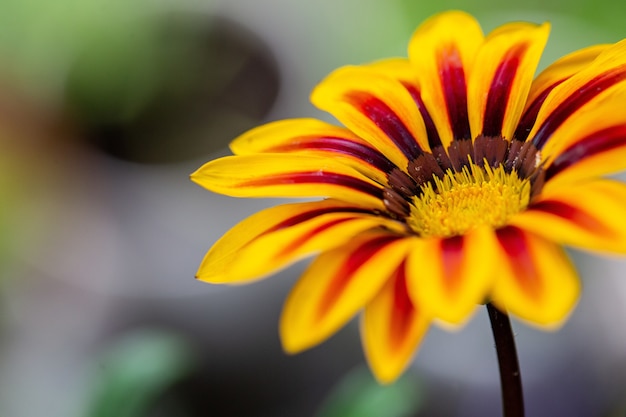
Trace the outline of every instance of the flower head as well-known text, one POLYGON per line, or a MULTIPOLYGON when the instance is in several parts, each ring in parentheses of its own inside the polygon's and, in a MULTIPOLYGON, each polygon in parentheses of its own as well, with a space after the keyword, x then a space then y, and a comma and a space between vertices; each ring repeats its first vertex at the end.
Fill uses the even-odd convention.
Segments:
POLYGON ((222 237, 206 255, 197 277, 211 283, 242 283, 260 278, 307 256, 318 255, 295 286, 284 307, 280 328, 284 348, 290 353, 304 350, 328 338, 361 310, 362 339, 368 361, 380 382, 391 382, 407 367, 431 321, 462 324, 485 300, 530 323, 551 327, 562 322, 576 303, 580 288, 578 278, 561 245, 626 255, 626 185, 601 177, 626 169, 626 42, 588 47, 565 56, 533 78, 549 32, 548 24, 509 23, 484 36, 475 18, 455 10, 432 17, 418 28, 410 41, 408 59, 390 59, 366 65, 340 68, 323 80, 312 93, 312 103, 339 119, 345 128, 308 118, 273 122, 244 133, 230 145, 234 155, 209 162, 192 175, 193 180, 212 191, 236 197, 325 197, 321 200, 282 205, 262 211, 241 222, 222 237))

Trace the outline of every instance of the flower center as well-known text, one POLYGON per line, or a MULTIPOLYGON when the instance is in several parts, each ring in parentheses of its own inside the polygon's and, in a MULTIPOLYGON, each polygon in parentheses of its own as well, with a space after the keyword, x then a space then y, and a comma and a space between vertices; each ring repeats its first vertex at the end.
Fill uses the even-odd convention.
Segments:
POLYGON ((458 172, 447 170, 443 177, 425 183, 420 186, 421 190, 410 202, 410 213, 405 220, 411 229, 421 236, 426 237, 434 236, 445 237, 460 235, 480 225, 499 227, 505 225, 511 216, 526 208, 530 200, 531 182, 526 178, 520 179, 516 171, 507 172, 502 164, 494 168, 487 165, 480 167, 471 162, 458 172))

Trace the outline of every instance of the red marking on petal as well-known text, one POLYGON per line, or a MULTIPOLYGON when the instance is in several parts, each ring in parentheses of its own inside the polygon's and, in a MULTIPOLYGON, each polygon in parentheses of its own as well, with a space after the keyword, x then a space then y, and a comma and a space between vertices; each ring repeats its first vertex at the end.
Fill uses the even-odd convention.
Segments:
POLYGON ((553 133, 569 116, 599 94, 617 83, 626 79, 626 65, 624 65, 601 74, 592 79, 585 84, 572 94, 555 108, 550 115, 546 118, 533 139, 533 143, 538 149, 542 148, 553 133))
POLYGON ((289 227, 296 225, 322 215, 330 213, 350 213, 348 212, 357 213, 374 213, 370 210, 354 207, 340 207, 326 207, 308 211, 298 214, 284 220, 263 232, 261 236, 289 227))
POLYGON ((366 145, 352 141, 348 139, 336 137, 325 137, 311 136, 298 138, 298 142, 289 144, 276 146, 268 149, 271 152, 287 152, 297 150, 314 149, 328 151, 354 157, 386 173, 392 171, 396 166, 377 150, 366 145))
POLYGON ((539 274, 537 270, 524 233, 518 228, 509 226, 496 230, 496 235, 499 242, 508 257, 508 260, 511 265, 511 271, 521 290, 530 297, 536 300, 540 298, 543 287, 539 274))
POLYGON ((433 120, 426 108, 425 104, 422 99, 421 93, 417 87, 413 85, 409 84, 403 84, 414 100, 419 110, 424 122, 429 144, 431 149, 442 145, 440 137, 433 120))
POLYGON ((586 158, 621 147, 626 145, 626 125, 619 125, 606 128, 591 134, 576 142, 559 154, 552 163, 546 170, 546 181, 565 169, 586 158))
POLYGON ((462 280, 462 266, 464 255, 464 236, 455 236, 444 239, 440 242, 442 257, 441 261, 443 266, 442 277, 444 281, 444 287, 448 295, 452 296, 457 292, 459 284, 462 280))
POLYGON ((495 137, 501 135, 507 103, 510 95, 512 86, 520 64, 522 57, 528 48, 529 44, 519 44, 511 48, 505 55, 495 72, 489 91, 487 101, 485 108, 483 128, 483 135, 495 137))
POLYGON ((606 236, 610 236, 612 232, 608 227, 593 216, 577 207, 561 201, 551 200, 545 200, 534 204, 528 208, 531 210, 535 210, 551 214, 569 221, 581 228, 592 233, 606 236))
POLYGON ((423 153, 416 140, 398 115, 394 113, 392 109, 381 100, 367 93, 361 92, 351 92, 345 96, 345 99, 362 113, 384 132, 405 156, 410 160, 416 158, 423 153))
POLYGON ((335 226, 345 222, 353 220, 353 218, 342 218, 336 219, 320 225, 300 236, 296 239, 290 242, 288 246, 284 247, 282 251, 277 254, 278 258, 289 255, 289 254, 294 252, 307 243, 311 239, 317 235, 335 226))
POLYGON ((366 262, 389 243, 397 239, 397 237, 392 235, 384 235, 372 239, 365 242, 353 250, 351 255, 347 258, 342 266, 333 276, 319 301, 316 314, 318 319, 322 319, 341 296, 348 285, 355 272, 366 262))
POLYGON ((449 121, 452 128, 453 135, 455 139, 470 139, 471 137, 467 106, 467 91, 465 74, 460 54, 455 45, 449 45, 439 50, 438 63, 440 82, 446 104, 449 121))
POLYGON ((389 331, 389 335, 390 347, 395 350, 401 347, 415 318, 415 307, 408 293, 406 271, 406 261, 403 261, 396 272, 394 280, 394 285, 392 311, 390 316, 389 331))
POLYGON ((536 120, 538 114, 546 98, 552 90, 568 78, 564 78, 554 83, 549 86, 537 96, 527 108, 519 122, 514 137, 520 141, 525 141, 529 134, 536 120))
POLYGON ((295 184, 333 184, 353 189, 376 197, 382 199, 382 195, 383 189, 362 180, 343 174, 331 172, 327 172, 320 169, 319 171, 309 172, 293 172, 273 175, 241 182, 238 186, 250 187, 295 184))

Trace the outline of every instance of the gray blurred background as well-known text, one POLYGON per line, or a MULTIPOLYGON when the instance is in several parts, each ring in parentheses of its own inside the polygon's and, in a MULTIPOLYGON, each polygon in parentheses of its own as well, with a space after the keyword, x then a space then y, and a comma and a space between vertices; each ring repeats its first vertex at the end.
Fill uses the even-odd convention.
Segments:
MULTIPOLYGON (((481 309, 460 332, 432 328, 408 374, 392 387, 378 388, 364 367, 357 326, 353 323, 323 345, 296 356, 284 355, 276 331, 282 302, 306 263, 299 264, 267 280, 244 287, 211 286, 194 280, 196 267, 211 244, 240 219, 276 201, 234 199, 212 194, 189 182, 188 175, 206 161, 227 153, 227 142, 258 123, 289 117, 310 116, 328 118, 308 104, 309 91, 333 68, 404 54, 411 33, 424 18, 448 8, 461 8, 476 15, 486 32, 509 20, 551 21, 554 28, 541 66, 570 51, 596 43, 618 41, 626 36, 626 6, 619 0, 494 1, 484 0, 422 2, 411 0, 207 0, 203 1, 97 0, 0 0, 0 186, 3 197, 0 221, 0 417, 159 417, 500 416, 497 364, 487 316, 481 309)), ((625 261, 572 252, 585 285, 580 304, 562 330, 547 333, 514 321, 529 416, 626 416, 626 284, 625 261)))

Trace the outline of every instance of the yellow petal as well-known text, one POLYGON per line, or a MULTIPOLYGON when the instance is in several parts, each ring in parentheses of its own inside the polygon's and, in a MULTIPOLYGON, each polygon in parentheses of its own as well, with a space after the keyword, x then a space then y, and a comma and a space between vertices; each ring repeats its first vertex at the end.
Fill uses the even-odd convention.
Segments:
POLYGON ((409 256, 409 290, 413 299, 434 317, 453 324, 461 324, 469 318, 478 304, 483 303, 493 282, 493 263, 484 256, 496 246, 492 230, 482 227, 469 232, 465 235, 442 239, 438 238, 421 239, 413 248, 409 256))
POLYGON ((556 130, 542 151, 542 156, 545 162, 547 179, 550 183, 572 182, 619 172, 626 169, 626 113, 623 109, 626 98, 626 83, 623 83, 595 97, 574 113, 556 130))
POLYGON ((410 61, 406 58, 389 58, 375 61, 365 66, 377 73, 381 74, 399 81, 402 84, 417 87, 419 86, 418 76, 410 61))
POLYGON ((524 112, 515 135, 517 139, 522 141, 526 139, 534 123, 541 106, 547 95, 558 85, 586 67, 602 52, 610 45, 597 45, 581 49, 571 53, 559 59, 542 71, 532 83, 524 112))
POLYGON ((364 349, 369 364, 379 382, 384 383, 391 383, 407 368, 416 352, 419 345, 430 324, 429 316, 409 297, 407 286, 406 267, 404 261, 394 273, 392 279, 388 280, 380 291, 366 306, 361 323, 361 332, 364 349))
POLYGON ((352 168, 335 160, 318 156, 286 154, 256 154, 224 157, 208 162, 190 176, 193 181, 213 192, 236 197, 331 197, 362 205, 366 207, 383 209, 381 185, 359 173, 352 168))
POLYGON ((368 233, 356 237, 348 244, 322 254, 313 262, 295 286, 287 300, 281 317, 280 330, 283 347, 288 353, 295 353, 317 344, 329 337, 348 321, 375 296, 405 258, 410 238, 403 238, 387 233, 368 233))
POLYGON ((544 189, 539 199, 532 204, 525 212, 520 213, 511 219, 511 224, 532 232, 554 242, 569 245, 588 250, 626 254, 626 199, 626 185, 618 182, 607 180, 596 180, 570 184, 566 187, 544 189))
POLYGON ((481 134, 488 136, 497 136, 501 135, 510 140, 521 117, 534 74, 549 34, 549 24, 539 25, 525 23, 512 23, 500 27, 492 32, 486 37, 484 45, 479 49, 476 59, 476 67, 470 74, 468 87, 470 124, 473 138, 481 134))
POLYGON ((340 160, 370 178, 382 183, 386 182, 386 173, 391 171, 395 166, 384 156, 370 145, 345 128, 332 125, 316 119, 287 119, 266 124, 253 129, 240 136, 231 143, 231 150, 238 155, 245 155, 261 153, 293 153, 318 156, 340 160))
POLYGON ((580 290, 580 284, 573 266, 562 249, 557 245, 543 238, 515 227, 506 227, 497 231, 499 250, 491 254, 492 260, 498 267, 498 275, 492 293, 492 302, 500 309, 531 323, 544 326, 558 326, 565 320, 577 302, 580 290))
POLYGON ((559 128, 564 121, 571 117, 582 107, 591 100, 624 82, 626 78, 626 39, 605 50, 589 65, 571 77, 554 88, 548 95, 542 105, 535 124, 528 137, 537 148, 541 149, 550 139, 555 130, 559 128))
POLYGON ((336 247, 346 243, 356 236, 368 230, 383 227, 393 230, 402 231, 402 224, 371 214, 347 213, 329 213, 317 217, 301 224, 263 235, 244 247, 237 256, 237 261, 230 267, 228 276, 230 280, 269 274, 292 263, 310 255, 336 247))
POLYGON ((453 11, 436 15, 427 20, 416 30, 409 44, 409 57, 417 72, 422 90, 422 94, 426 107, 431 115, 439 133, 441 141, 446 149, 453 139, 467 139, 471 136, 467 111, 467 79, 475 58, 484 38, 479 24, 471 15, 458 11, 453 11))
POLYGON ((311 101, 317 107, 330 113, 348 128, 380 151, 399 167, 405 168, 408 161, 416 158, 424 150, 429 150, 424 125, 419 110, 410 94, 399 81, 365 66, 359 67, 350 66, 341 68, 333 72, 318 85, 311 94, 311 101))
POLYGON ((376 72, 399 81, 410 94, 418 108, 425 126, 429 147, 431 151, 435 148, 442 145, 441 139, 434 123, 433 119, 426 106, 422 96, 422 89, 419 83, 418 75, 415 68, 408 59, 398 58, 392 58, 371 63, 367 67, 376 72))
MULTIPOLYGON (((238 259, 244 259, 240 262, 250 262, 254 261, 264 263, 263 256, 252 256, 251 259, 240 257, 242 250, 255 241, 283 231, 291 227, 296 227, 308 224, 321 216, 335 213, 344 214, 351 213, 355 216, 366 214, 357 207, 335 200, 324 200, 322 201, 287 204, 269 208, 256 213, 237 224, 222 236, 207 253, 200 267, 197 275, 198 279, 213 283, 235 283, 249 280, 260 277, 263 273, 264 269, 258 271, 252 270, 250 274, 246 275, 233 276, 231 269, 239 263, 238 259)), ((342 243, 344 239, 349 239, 351 235, 346 236, 342 235, 325 243, 316 250, 329 249, 342 243)), ((281 267, 267 258, 267 263, 276 268, 281 267)), ((271 269, 268 265, 264 265, 259 268, 271 269)))

